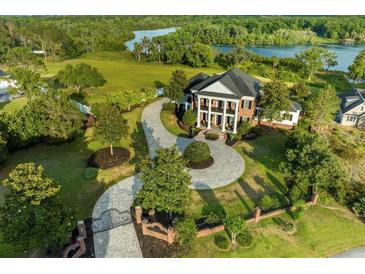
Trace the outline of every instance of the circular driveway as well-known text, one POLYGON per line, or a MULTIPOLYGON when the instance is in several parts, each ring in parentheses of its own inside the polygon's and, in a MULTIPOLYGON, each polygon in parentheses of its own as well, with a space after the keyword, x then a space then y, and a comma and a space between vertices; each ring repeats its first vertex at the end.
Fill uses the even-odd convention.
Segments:
POLYGON ((166 98, 150 104, 144 110, 142 114, 142 122, 149 149, 151 155, 154 156, 157 148, 164 147, 169 147, 175 144, 182 153, 188 145, 196 140, 203 141, 209 145, 214 162, 214 164, 208 168, 204 169, 190 169, 189 171, 192 177, 191 189, 212 189, 221 187, 229 184, 235 181, 243 174, 245 166, 244 161, 240 154, 231 147, 226 145, 223 141, 218 140, 214 141, 203 139, 190 139, 176 136, 170 133, 163 125, 160 118, 160 113, 162 109, 162 104, 170 101, 166 98))
MULTIPOLYGON (((95 257, 100 258, 110 257, 123 258, 130 257, 134 258, 138 257, 142 257, 142 253, 132 220, 130 213, 130 208, 135 198, 136 193, 141 189, 142 183, 139 178, 139 173, 121 181, 107 189, 99 198, 94 207, 92 215, 93 221, 94 245, 95 257)), ((210 141, 203 139, 209 145, 213 159, 214 157, 214 164, 208 168, 199 170, 189 170, 192 177, 192 183, 191 188, 200 190, 217 188, 227 185, 239 178, 244 170, 244 162, 240 154, 230 147, 226 145, 221 141, 210 141)), ((154 157, 156 149, 163 147, 169 147, 176 144, 179 150, 183 152, 187 145, 194 141, 194 139, 183 138, 170 134, 161 123, 160 114, 162 108, 162 104, 169 101, 166 99, 162 99, 147 106, 142 113, 142 122, 148 145, 150 154, 154 157)))

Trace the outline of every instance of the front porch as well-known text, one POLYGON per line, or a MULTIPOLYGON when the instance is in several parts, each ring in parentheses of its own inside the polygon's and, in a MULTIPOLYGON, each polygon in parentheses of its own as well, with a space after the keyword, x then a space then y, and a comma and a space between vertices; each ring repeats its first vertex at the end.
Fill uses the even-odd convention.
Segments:
POLYGON ((227 132, 237 133, 237 125, 239 113, 238 112, 239 100, 232 99, 209 97, 198 96, 197 97, 197 127, 202 128, 211 129, 212 127, 224 132, 229 131, 227 132))

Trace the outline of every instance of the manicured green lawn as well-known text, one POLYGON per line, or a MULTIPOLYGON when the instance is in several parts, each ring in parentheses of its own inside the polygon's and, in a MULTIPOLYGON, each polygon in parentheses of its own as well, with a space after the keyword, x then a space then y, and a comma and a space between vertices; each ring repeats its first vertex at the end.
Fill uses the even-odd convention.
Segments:
POLYGON ((256 203, 262 195, 275 193, 284 194, 287 190, 284 179, 278 168, 280 163, 284 160, 285 148, 284 144, 287 138, 286 134, 280 131, 276 131, 268 132, 252 141, 241 141, 233 147, 241 154, 245 161, 245 170, 242 176, 235 182, 227 186, 217 189, 212 190, 196 191, 193 192, 192 215, 198 216, 213 210, 222 210, 230 215, 240 215, 244 217, 251 216, 256 203))
MULTIPOLYGON (((193 243, 191 249, 180 254, 180 256, 187 257, 252 257, 256 258, 275 257, 326 257, 345 250, 352 247, 360 246, 365 244, 365 225, 361 222, 352 214, 348 211, 331 210, 316 206, 307 209, 302 217, 299 221, 295 221, 296 232, 292 235, 284 231, 277 223, 275 218, 264 220, 256 224, 250 224, 249 228, 254 232, 255 244, 251 247, 247 249, 239 246, 234 249, 230 246, 226 252, 218 249, 214 242, 214 238, 218 235, 224 235, 229 236, 224 232, 216 233, 203 238, 197 238, 193 243)), ((292 220, 287 214, 282 214, 276 218, 292 220)))
POLYGON ((177 122, 177 118, 176 115, 175 115, 169 111, 161 111, 160 116, 161 121, 164 126, 171 134, 182 137, 186 137, 190 134, 188 132, 180 127, 179 126, 177 122))
POLYGON ((322 71, 315 74, 318 79, 315 83, 310 83, 310 87, 314 90, 322 88, 327 84, 329 84, 335 88, 338 95, 344 92, 352 90, 352 86, 345 77, 345 73, 341 71, 322 71))
POLYGON ((4 111, 5 112, 12 113, 20 109, 26 104, 27 100, 27 98, 25 97, 20 97, 22 98, 17 98, 9 102, 5 103, 0 103, 0 112, 4 111))
POLYGON ((92 88, 87 91, 87 99, 89 103, 105 100, 107 94, 124 92, 122 90, 131 89, 139 89, 147 87, 159 87, 167 84, 173 70, 181 69, 186 72, 188 77, 190 77, 202 71, 210 74, 224 71, 222 69, 206 68, 192 68, 187 66, 175 65, 167 65, 150 62, 136 62, 132 57, 130 52, 102 52, 94 53, 75 59, 59 63, 47 64, 48 72, 45 76, 51 76, 61 69, 67 64, 75 64, 84 62, 96 67, 103 75, 108 82, 103 87, 97 88, 92 88))

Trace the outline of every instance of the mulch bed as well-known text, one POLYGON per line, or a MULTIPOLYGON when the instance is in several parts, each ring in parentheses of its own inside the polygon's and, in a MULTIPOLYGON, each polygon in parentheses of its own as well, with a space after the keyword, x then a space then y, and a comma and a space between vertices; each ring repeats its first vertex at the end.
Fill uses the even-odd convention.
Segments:
POLYGON ((204 169, 209 167, 213 165, 214 161, 215 160, 211 157, 206 160, 206 161, 198 163, 194 163, 190 162, 187 164, 187 167, 193 169, 204 169))
POLYGON ((237 138, 236 140, 230 140, 228 137, 225 141, 225 144, 229 146, 232 146, 238 142, 237 138))
POLYGON ((110 168, 115 166, 120 165, 127 161, 130 157, 130 153, 128 149, 118 147, 114 147, 113 150, 113 157, 110 153, 110 149, 109 147, 107 148, 101 149, 92 154, 89 158, 87 162, 87 166, 92 167, 104 169, 110 168))
MULTIPOLYGON (((133 221, 136 232, 138 238, 142 253, 144 258, 172 258, 177 257, 180 247, 178 243, 175 243, 170 245, 166 242, 162 240, 149 236, 143 235, 142 230, 142 226, 137 224, 134 218, 133 221)), ((158 221, 163 221, 157 217, 158 221)), ((133 216, 133 209, 131 209, 132 215, 133 216)))

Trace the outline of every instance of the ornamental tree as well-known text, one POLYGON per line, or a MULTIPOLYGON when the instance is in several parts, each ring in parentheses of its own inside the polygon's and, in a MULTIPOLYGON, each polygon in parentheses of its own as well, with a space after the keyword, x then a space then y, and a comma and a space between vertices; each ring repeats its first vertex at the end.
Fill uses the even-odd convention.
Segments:
POLYGON ((173 72, 168 85, 166 88, 166 94, 171 100, 173 102, 179 101, 184 95, 184 92, 188 85, 188 80, 186 75, 184 71, 182 70, 177 70, 173 72))
POLYGON ((143 188, 137 193, 137 199, 145 209, 154 209, 161 212, 162 211, 167 212, 171 215, 173 213, 182 213, 189 207, 192 197, 191 198, 192 193, 188 186, 191 184, 191 177, 185 167, 185 161, 181 156, 175 145, 173 147, 158 149, 154 158, 148 158, 143 161, 141 168, 141 179, 143 182, 143 188))
POLYGON ((56 77, 62 85, 68 88, 75 88, 76 92, 80 92, 87 88, 94 87, 99 87, 105 85, 106 81, 101 73, 94 67, 92 67, 88 64, 84 63, 80 63, 75 66, 69 64, 62 70, 57 73, 56 77))
POLYGON ((71 231, 73 227, 73 222, 72 211, 64 205, 58 196, 60 185, 43 174, 43 168, 32 163, 25 163, 17 166, 9 175, 4 184, 8 191, 5 197, 5 203, 0 209, 0 228, 6 237, 4 237, 4 241, 10 244, 19 245, 26 249, 41 248, 46 249, 51 246, 60 246, 66 243, 71 231))
POLYGON ((120 144, 120 142, 128 136, 129 127, 127 121, 124 117, 122 111, 118 107, 114 105, 104 104, 98 104, 93 107, 93 111, 96 116, 95 131, 94 133, 95 139, 102 143, 109 144, 111 156, 113 156, 113 146, 120 144))
POLYGON ((290 105, 289 95, 289 91, 287 87, 283 82, 275 80, 271 82, 266 83, 263 87, 263 91, 264 95, 260 99, 260 106, 261 110, 260 114, 271 123, 274 121, 281 121, 285 118, 282 112, 288 110, 290 105))
POLYGON ((246 229, 246 224, 244 219, 238 216, 226 216, 224 220, 224 225, 225 227, 229 232, 232 244, 234 247, 236 244, 236 239, 238 234, 243 233, 246 229))

